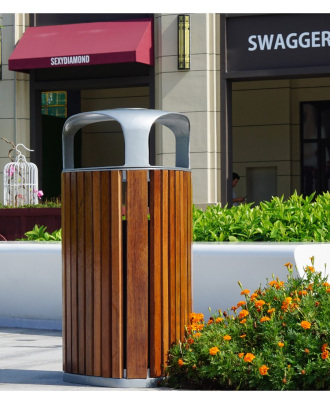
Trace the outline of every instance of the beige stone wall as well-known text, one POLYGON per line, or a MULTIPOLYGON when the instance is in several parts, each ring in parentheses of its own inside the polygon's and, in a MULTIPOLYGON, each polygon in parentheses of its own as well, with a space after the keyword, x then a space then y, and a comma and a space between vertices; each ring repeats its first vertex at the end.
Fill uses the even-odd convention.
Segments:
MULTIPOLYGON (((2 26, 2 78, 0 81, 0 137, 4 137, 16 144, 21 143, 29 147, 30 143, 29 120, 30 122, 29 99, 29 74, 17 73, 8 70, 8 59, 14 49, 15 45, 22 35, 28 23, 28 14, 0 14, 1 18, 0 23, 2 26)), ((11 146, 0 140, 0 203, 3 203, 3 167, 10 161, 8 157, 8 152, 11 146)), ((27 151, 26 154, 28 160, 30 158, 27 151)))
MULTIPOLYGON (((220 89, 219 85, 220 71, 220 35, 219 30, 220 16, 215 14, 191 14, 191 67, 189 71, 181 71, 177 69, 177 14, 158 14, 155 18, 155 44, 156 64, 155 68, 156 80, 156 108, 168 111, 181 112, 189 118, 191 126, 190 159, 193 181, 193 202, 198 203, 206 203, 217 202, 220 197, 220 145, 219 141, 220 107, 220 89)), ((157 162, 161 165, 174 165, 175 161, 174 138, 166 128, 160 128, 157 133, 156 140, 156 146, 157 162)))
POLYGON ((312 78, 308 79, 276 80, 270 80, 233 83, 232 97, 233 101, 233 170, 241 175, 241 179, 236 191, 236 195, 245 195, 249 186, 248 177, 250 169, 261 170, 268 168, 276 168, 276 192, 272 195, 289 197, 295 190, 300 191, 300 102, 305 101, 318 101, 330 99, 330 78, 312 78))

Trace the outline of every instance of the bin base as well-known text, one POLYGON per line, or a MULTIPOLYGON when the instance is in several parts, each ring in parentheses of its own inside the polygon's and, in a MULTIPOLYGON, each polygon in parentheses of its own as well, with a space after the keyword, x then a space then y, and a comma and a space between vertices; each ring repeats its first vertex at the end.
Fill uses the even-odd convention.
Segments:
POLYGON ((107 378, 95 376, 81 375, 78 374, 64 373, 63 377, 63 381, 66 382, 84 385, 98 386, 102 387, 121 388, 150 388, 157 387, 157 384, 160 378, 133 379, 121 378, 107 378))

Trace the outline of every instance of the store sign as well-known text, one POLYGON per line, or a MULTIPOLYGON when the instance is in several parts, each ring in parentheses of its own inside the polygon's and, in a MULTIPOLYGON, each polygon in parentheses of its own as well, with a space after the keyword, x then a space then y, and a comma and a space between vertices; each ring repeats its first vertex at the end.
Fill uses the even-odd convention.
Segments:
POLYGON ((260 15, 232 16, 226 18, 227 52, 227 72, 261 70, 272 70, 294 68, 321 67, 330 66, 330 14, 300 14, 260 15))
POLYGON ((90 56, 88 55, 81 55, 77 56, 70 56, 56 57, 52 57, 50 60, 50 66, 66 65, 70 65, 77 64, 75 65, 84 64, 89 64, 90 62, 90 56))

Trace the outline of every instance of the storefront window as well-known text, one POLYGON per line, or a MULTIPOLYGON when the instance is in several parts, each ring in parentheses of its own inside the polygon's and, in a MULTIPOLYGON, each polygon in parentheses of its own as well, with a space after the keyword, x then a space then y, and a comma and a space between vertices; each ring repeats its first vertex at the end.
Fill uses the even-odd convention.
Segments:
POLYGON ((42 114, 66 118, 67 116, 67 91, 57 91, 55 92, 42 92, 42 114))
POLYGON ((302 104, 302 121, 301 125, 302 129, 302 155, 301 159, 302 183, 302 190, 305 195, 309 195, 314 192, 320 194, 330 190, 330 101, 322 101, 318 102, 308 102, 302 104))

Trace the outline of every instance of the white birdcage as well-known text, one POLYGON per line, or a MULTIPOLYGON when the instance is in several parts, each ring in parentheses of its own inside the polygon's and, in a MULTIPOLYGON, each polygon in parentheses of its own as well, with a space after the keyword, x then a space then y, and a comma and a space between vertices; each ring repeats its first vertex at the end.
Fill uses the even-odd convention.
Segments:
POLYGON ((4 205, 18 207, 16 206, 38 204, 38 170, 36 165, 30 162, 27 162, 25 156, 18 150, 18 146, 22 146, 29 151, 34 151, 27 148, 22 144, 17 144, 15 148, 16 152, 16 157, 15 162, 11 162, 5 165, 3 173, 4 179, 4 205))

